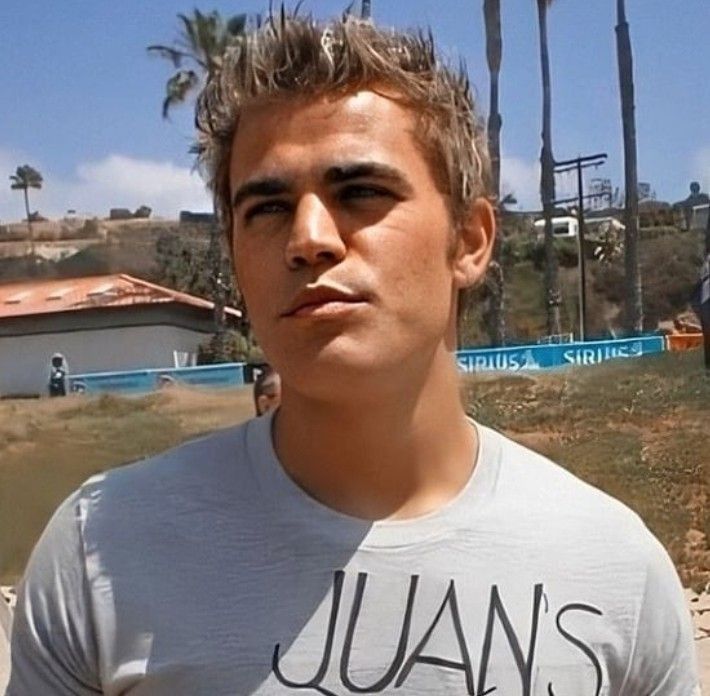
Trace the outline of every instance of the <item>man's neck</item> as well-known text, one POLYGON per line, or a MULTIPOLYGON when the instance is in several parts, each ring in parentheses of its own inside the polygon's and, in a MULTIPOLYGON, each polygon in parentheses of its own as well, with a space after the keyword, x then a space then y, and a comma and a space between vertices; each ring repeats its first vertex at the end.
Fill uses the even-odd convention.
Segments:
POLYGON ((371 519, 416 517, 436 510, 457 495, 471 475, 478 445, 476 431, 466 419, 460 400, 457 374, 449 353, 439 356, 416 388, 412 388, 413 380, 399 386, 390 384, 371 392, 366 404, 348 394, 337 403, 312 400, 284 387, 282 405, 275 418, 274 440, 277 456, 292 479, 312 496, 327 506, 352 516, 371 519))

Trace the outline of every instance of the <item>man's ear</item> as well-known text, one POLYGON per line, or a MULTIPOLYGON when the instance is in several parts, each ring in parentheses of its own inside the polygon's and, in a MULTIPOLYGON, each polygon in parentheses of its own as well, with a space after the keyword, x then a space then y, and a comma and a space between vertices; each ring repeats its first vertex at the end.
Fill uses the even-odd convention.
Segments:
POLYGON ((476 285, 484 276, 492 254, 496 232, 495 214, 492 205, 484 197, 479 197, 473 203, 466 217, 459 227, 453 264, 455 285, 459 290, 476 285))

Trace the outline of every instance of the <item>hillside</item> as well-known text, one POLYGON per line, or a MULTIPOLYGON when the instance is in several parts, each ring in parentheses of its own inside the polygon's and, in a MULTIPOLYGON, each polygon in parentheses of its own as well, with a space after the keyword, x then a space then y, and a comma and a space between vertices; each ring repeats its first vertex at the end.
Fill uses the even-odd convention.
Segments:
MULTIPOLYGON (((36 250, 46 258, 33 265, 28 263, 25 224, 0 229, 0 282, 29 277, 68 277, 123 272, 156 282, 174 286, 175 278, 162 277, 158 263, 157 241, 166 236, 181 242, 170 247, 179 251, 181 245, 194 247, 204 257, 210 233, 210 224, 147 219, 143 220, 108 221, 89 220, 81 224, 71 220, 35 223, 36 250)), ((655 331, 660 322, 671 320, 686 310, 692 289, 697 281, 703 256, 703 235, 669 228, 651 228, 644 231, 641 246, 641 262, 644 287, 644 307, 647 331, 655 331)), ((541 246, 525 227, 504 228, 505 239, 503 253, 507 295, 506 320, 510 342, 536 341, 546 330, 541 246)), ((623 257, 602 265, 593 257, 591 244, 587 251, 587 301, 588 337, 606 337, 621 330, 621 310, 624 293, 623 257)), ((563 301, 561 308, 562 332, 577 332, 579 283, 576 240, 558 240, 557 245, 563 301)), ((485 301, 481 291, 474 293, 464 316, 461 346, 487 345, 488 339, 483 327, 482 314, 485 301)), ((183 282, 181 290, 188 289, 183 282)))
POLYGON ((206 245, 211 225, 200 223, 181 223, 177 221, 136 219, 116 221, 102 220, 89 220, 82 224, 69 220, 34 223, 36 254, 43 256, 28 270, 29 243, 27 239, 26 225, 7 227, 0 229, 0 282, 23 279, 29 277, 72 277, 124 272, 148 280, 159 281, 156 259, 156 243, 164 234, 206 245))

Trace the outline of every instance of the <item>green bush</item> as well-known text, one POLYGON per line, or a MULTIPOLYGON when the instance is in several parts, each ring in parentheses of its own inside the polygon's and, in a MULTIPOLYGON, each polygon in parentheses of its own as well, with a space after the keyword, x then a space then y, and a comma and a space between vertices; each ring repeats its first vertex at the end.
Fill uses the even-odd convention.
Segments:
MULTIPOLYGON (((554 244, 559 266, 565 268, 575 268, 578 264, 578 242, 576 238, 567 238, 565 239, 555 239, 554 244)), ((530 251, 530 259, 533 263, 536 270, 541 271, 545 268, 545 253, 544 240, 540 240, 535 242, 530 251)))
MULTIPOLYGON (((658 321, 671 319, 687 308, 691 293, 698 280, 702 259, 701 239, 684 235, 668 235, 653 239, 643 239, 640 245, 640 261, 643 284, 644 327, 650 330, 656 329, 658 321)), ((625 278, 624 261, 623 256, 608 265, 599 265, 594 268, 592 284, 593 289, 608 301, 619 304, 623 304, 625 293, 625 278)))
POLYGON ((254 343, 237 331, 230 330, 220 334, 214 334, 208 339, 202 342, 198 347, 197 364, 202 365, 235 362, 264 362, 262 350, 254 343))
POLYGON ((532 260, 533 253, 536 243, 534 237, 517 235, 519 236, 504 238, 502 244, 502 263, 505 268, 509 268, 522 262, 532 260))

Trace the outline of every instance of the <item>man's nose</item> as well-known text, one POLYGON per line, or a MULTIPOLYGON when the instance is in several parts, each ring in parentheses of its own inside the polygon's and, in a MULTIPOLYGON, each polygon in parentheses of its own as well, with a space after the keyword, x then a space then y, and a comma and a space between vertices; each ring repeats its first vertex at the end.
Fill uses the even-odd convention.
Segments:
POLYGON ((292 227, 285 252, 287 265, 293 269, 321 264, 335 264, 345 256, 346 248, 336 221, 324 201, 316 194, 310 193, 303 196, 299 201, 293 218, 292 227))

